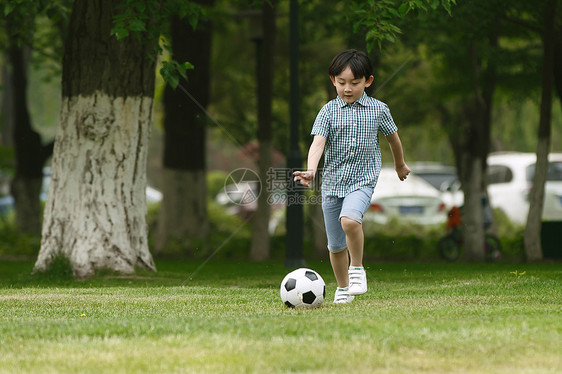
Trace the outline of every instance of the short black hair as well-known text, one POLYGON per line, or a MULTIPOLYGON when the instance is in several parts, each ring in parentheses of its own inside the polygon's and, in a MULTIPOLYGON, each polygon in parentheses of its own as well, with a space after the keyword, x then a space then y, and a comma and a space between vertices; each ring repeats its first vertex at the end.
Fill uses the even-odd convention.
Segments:
POLYGON ((337 76, 348 66, 349 66, 355 78, 363 78, 368 79, 372 74, 373 69, 372 64, 366 53, 364 52, 353 49, 349 49, 340 53, 334 57, 329 67, 329 76, 337 76))

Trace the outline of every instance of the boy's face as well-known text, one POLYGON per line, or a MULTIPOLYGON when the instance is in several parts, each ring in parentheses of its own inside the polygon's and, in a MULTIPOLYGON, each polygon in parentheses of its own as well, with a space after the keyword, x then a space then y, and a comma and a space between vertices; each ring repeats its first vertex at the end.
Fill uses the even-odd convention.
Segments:
POLYGON ((340 96, 344 102, 351 104, 359 99, 362 95, 365 89, 371 85, 374 79, 372 75, 367 78, 363 77, 359 78, 355 78, 351 69, 348 65, 339 75, 329 77, 336 88, 338 96, 340 96))

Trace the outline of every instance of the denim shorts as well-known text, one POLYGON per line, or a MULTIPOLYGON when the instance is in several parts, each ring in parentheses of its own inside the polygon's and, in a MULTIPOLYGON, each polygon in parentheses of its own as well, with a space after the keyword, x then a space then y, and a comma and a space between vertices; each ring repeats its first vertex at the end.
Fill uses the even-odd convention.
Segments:
POLYGON ((371 198, 375 187, 366 187, 355 191, 342 198, 335 196, 322 196, 322 206, 328 242, 328 250, 333 253, 341 252, 347 248, 346 235, 341 225, 341 218, 344 217, 351 219, 359 223, 362 223, 363 216, 370 205, 371 198))

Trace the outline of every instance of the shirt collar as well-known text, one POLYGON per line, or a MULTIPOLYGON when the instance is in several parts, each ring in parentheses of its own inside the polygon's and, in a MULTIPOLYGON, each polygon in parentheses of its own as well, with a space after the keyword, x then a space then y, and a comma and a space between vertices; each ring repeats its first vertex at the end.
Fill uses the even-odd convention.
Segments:
POLYGON ((346 106, 352 106, 356 104, 359 104, 363 106, 368 106, 368 97, 367 95, 364 91, 362 95, 357 101, 351 104, 346 103, 340 96, 337 96, 336 99, 337 102, 339 107, 342 108, 346 106))

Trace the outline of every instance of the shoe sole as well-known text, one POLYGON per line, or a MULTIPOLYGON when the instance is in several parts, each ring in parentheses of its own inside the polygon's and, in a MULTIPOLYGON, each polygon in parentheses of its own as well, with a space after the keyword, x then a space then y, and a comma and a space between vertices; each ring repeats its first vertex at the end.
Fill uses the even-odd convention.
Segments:
POLYGON ((332 303, 337 304, 343 304, 352 303, 354 299, 355 298, 351 298, 351 300, 348 299, 347 301, 337 302, 335 301, 332 303))
POLYGON ((364 294, 368 291, 366 290, 357 292, 349 292, 349 295, 352 296, 356 296, 364 294))

